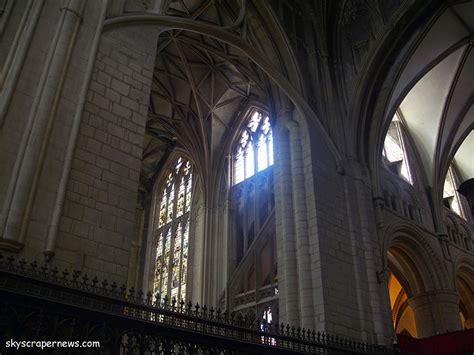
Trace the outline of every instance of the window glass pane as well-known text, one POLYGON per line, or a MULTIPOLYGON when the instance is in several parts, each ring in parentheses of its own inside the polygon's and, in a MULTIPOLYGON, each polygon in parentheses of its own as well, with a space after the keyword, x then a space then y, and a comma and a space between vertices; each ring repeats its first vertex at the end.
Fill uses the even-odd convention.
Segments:
POLYGON ((236 156, 234 171, 234 180, 236 184, 244 180, 244 159, 243 152, 241 148, 239 148, 239 150, 236 156))
POLYGON ((258 159, 257 160, 258 167, 258 171, 261 171, 268 167, 267 145, 264 135, 260 135, 258 143, 257 155, 258 159))
POLYGON ((192 174, 191 174, 187 177, 186 188, 186 197, 185 201, 186 209, 185 211, 186 213, 190 211, 191 207, 191 201, 192 183, 192 174))
POLYGON ((159 220, 158 225, 159 227, 165 224, 166 220, 167 210, 167 197, 166 193, 163 193, 161 200, 159 215, 159 220))
POLYGON ((183 236, 182 257, 181 256, 180 285, 181 286, 180 293, 180 297, 184 299, 186 294, 186 289, 187 267, 188 258, 189 224, 189 220, 187 220, 185 226, 183 236))
POLYGON ((179 287, 179 280, 180 276, 179 272, 181 255, 182 247, 182 227, 181 223, 179 223, 175 234, 172 260, 172 264, 171 293, 171 299, 175 298, 178 299, 179 287))
POLYGON ((254 150, 252 142, 250 142, 247 146, 246 154, 244 155, 245 159, 245 178, 247 178, 254 175, 255 169, 255 165, 254 150))
POLYGON ((168 270, 170 258, 170 246, 171 232, 171 228, 169 228, 165 236, 164 237, 164 255, 162 261, 162 269, 161 271, 162 275, 161 288, 161 292, 164 296, 165 295, 167 294, 168 286, 168 270))
POLYGON ((460 216, 460 217, 465 218, 461 205, 460 197, 456 189, 456 184, 452 165, 450 166, 447 173, 444 185, 443 194, 443 198, 446 202, 447 206, 454 212, 460 216))
POLYGON ((274 162, 273 157, 273 141, 271 132, 270 130, 270 134, 268 136, 268 146, 269 154, 268 152, 269 158, 269 166, 273 165, 274 162))
POLYGON ((261 121, 261 116, 258 112, 254 112, 252 115, 250 120, 248 126, 252 132, 255 132, 257 130, 260 119, 261 121))
POLYGON ((400 120, 396 114, 391 123, 384 141, 384 145, 382 153, 383 157, 389 165, 391 170, 399 175, 412 184, 412 180, 404 143, 400 120))
POLYGON ((157 243, 154 280, 153 285, 155 294, 160 293, 161 297, 167 296, 169 300, 175 297, 178 301, 185 296, 186 284, 185 286, 187 267, 187 250, 189 230, 189 215, 191 208, 192 186, 192 167, 190 162, 183 159, 179 158, 174 165, 166 180, 159 204, 157 227, 157 243))
POLYGON ((448 172, 445 180, 443 194, 443 198, 455 196, 455 188, 453 183, 453 179, 451 170, 451 166, 448 170, 448 172))
POLYGON ((399 161, 403 160, 403 152, 401 148, 400 144, 397 138, 399 138, 387 135, 386 139, 385 140, 385 148, 386 158, 391 162, 399 161))
POLYGON ((161 289, 160 285, 161 281, 161 277, 163 258, 162 253, 163 255, 163 238, 160 232, 158 239, 158 243, 156 251, 155 270, 154 285, 154 289, 155 293, 161 293, 161 289))
POLYGON ((178 192, 177 203, 177 208, 176 215, 177 217, 181 216, 184 212, 185 196, 185 182, 184 177, 182 177, 180 183, 178 192))

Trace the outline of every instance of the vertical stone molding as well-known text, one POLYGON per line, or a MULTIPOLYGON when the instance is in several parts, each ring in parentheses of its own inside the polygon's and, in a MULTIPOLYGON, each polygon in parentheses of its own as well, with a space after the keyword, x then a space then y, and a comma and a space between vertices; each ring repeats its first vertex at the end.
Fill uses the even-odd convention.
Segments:
POLYGON ((459 315, 459 297, 457 293, 448 291, 431 291, 413 297, 408 300, 409 304, 413 310, 415 317, 417 332, 418 337, 422 338, 444 333, 449 332, 457 331, 461 329, 459 315))
POLYGON ((304 175, 303 158, 301 142, 301 135, 298 123, 294 120, 290 120, 286 123, 289 130, 289 140, 291 163, 291 172, 293 200, 296 248, 298 275, 298 288, 299 290, 301 326, 307 328, 314 328, 312 293, 311 260, 310 256, 308 230, 305 186, 304 175))
POLYGON ((66 2, 60 10, 60 16, 38 87, 35 100, 33 104, 28 118, 28 122, 22 138, 21 147, 16 160, 3 208, 0 222, 1 236, 4 241, 23 245, 26 230, 49 141, 50 135, 54 124, 63 86, 71 56, 81 23, 84 9, 86 2, 82 0, 71 0, 66 2))
MULTIPOLYGON (((9 50, 8 55, 3 63, 0 63, 0 128, 2 127, 22 67, 36 27, 40 16, 41 11, 43 8, 44 0, 30 0, 23 9, 23 14, 17 26, 16 33, 9 50)), ((0 21, 0 40, 3 39, 5 29, 14 6, 14 1, 8 1, 5 5, 5 10, 0 21)))
POLYGON ((282 301, 280 305, 281 317, 282 321, 293 324, 299 324, 300 319, 299 314, 300 305, 299 301, 297 265, 293 211, 293 200, 290 153, 288 137, 284 134, 285 130, 281 130, 279 136, 279 157, 278 161, 279 167, 278 171, 279 173, 280 195, 277 201, 281 207, 281 217, 282 233, 278 233, 279 240, 276 242, 282 244, 283 255, 283 259, 278 266, 278 271, 283 277, 283 282, 279 283, 281 298, 282 301))
POLYGON ((75 113, 73 120, 69 138, 66 149, 63 167, 61 177, 59 181, 58 190, 51 219, 48 227, 48 231, 44 253, 47 259, 51 258, 54 254, 59 226, 65 198, 67 184, 71 170, 73 156, 79 133, 84 106, 87 98, 87 94, 93 71, 104 22, 105 20, 108 0, 103 0, 102 7, 92 43, 92 49, 89 55, 87 67, 84 80, 79 97, 78 108, 75 113))

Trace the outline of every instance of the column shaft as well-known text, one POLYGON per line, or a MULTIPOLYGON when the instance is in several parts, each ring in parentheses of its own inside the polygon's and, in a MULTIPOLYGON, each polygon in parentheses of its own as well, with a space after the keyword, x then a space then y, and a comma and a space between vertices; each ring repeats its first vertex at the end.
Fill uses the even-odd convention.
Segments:
POLYGON ((309 246, 309 233, 308 229, 305 185, 303 159, 300 130, 298 124, 294 121, 289 121, 288 124, 290 135, 289 143, 290 143, 291 169, 293 195, 296 248, 298 267, 298 283, 300 303, 301 321, 301 326, 310 329, 314 329, 314 312, 312 299, 313 295, 311 269, 311 262, 309 246))
POLYGON ((299 324, 299 311, 300 307, 298 293, 298 280, 296 254, 295 236, 293 214, 293 195, 291 187, 291 172, 290 155, 287 137, 280 133, 279 148, 279 163, 280 167, 279 171, 280 193, 279 204, 280 202, 282 212, 281 219, 283 233, 281 240, 283 248, 283 262, 278 264, 278 272, 282 274, 285 284, 281 288, 285 301, 283 306, 286 308, 286 319, 281 320, 291 324, 299 324))

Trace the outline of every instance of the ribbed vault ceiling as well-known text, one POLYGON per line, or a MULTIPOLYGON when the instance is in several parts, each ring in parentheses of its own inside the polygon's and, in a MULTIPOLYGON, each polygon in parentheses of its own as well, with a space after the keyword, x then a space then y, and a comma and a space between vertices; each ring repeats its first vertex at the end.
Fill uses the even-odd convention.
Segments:
POLYGON ((422 38, 400 77, 391 100, 392 107, 402 100, 400 106, 406 125, 420 155, 429 183, 443 182, 448 164, 454 156, 463 180, 474 177, 472 154, 474 150, 472 133, 468 140, 464 140, 474 126, 474 82, 474 1, 468 1, 446 9, 422 38), (462 148, 456 153, 463 140, 462 148))
MULTIPOLYGON (((161 33, 159 37, 144 146, 141 180, 142 189, 149 190, 153 183, 154 176, 161 168, 171 152, 176 148, 182 148, 191 154, 194 161, 204 169, 212 168, 206 165, 214 155, 221 154, 222 147, 236 123, 236 119, 249 101, 267 102, 265 78, 257 66, 239 51, 228 45, 212 38, 187 31, 175 30, 161 33)), ((169 14, 194 18, 221 26, 230 26, 238 20, 238 6, 234 13, 230 1, 177 1, 170 4, 169 14)))

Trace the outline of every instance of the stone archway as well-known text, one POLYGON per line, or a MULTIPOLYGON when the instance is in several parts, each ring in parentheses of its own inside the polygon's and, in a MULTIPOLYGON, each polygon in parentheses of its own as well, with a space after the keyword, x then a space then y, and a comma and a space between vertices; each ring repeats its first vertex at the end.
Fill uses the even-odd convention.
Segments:
POLYGON ((391 304, 392 318, 394 322, 396 333, 402 333, 404 329, 414 336, 422 338, 446 332, 460 330, 459 313, 459 296, 454 290, 450 289, 446 273, 439 271, 443 269, 442 263, 431 250, 429 244, 425 243, 422 235, 414 230, 400 228, 394 232, 386 251, 386 265, 398 282, 389 278, 388 283, 391 304), (436 264, 440 270, 435 269, 436 264))
POLYGON ((459 312, 461 323, 462 329, 474 329, 474 268, 472 264, 468 261, 461 260, 457 269, 456 276, 456 287, 460 298, 459 303, 459 312))

